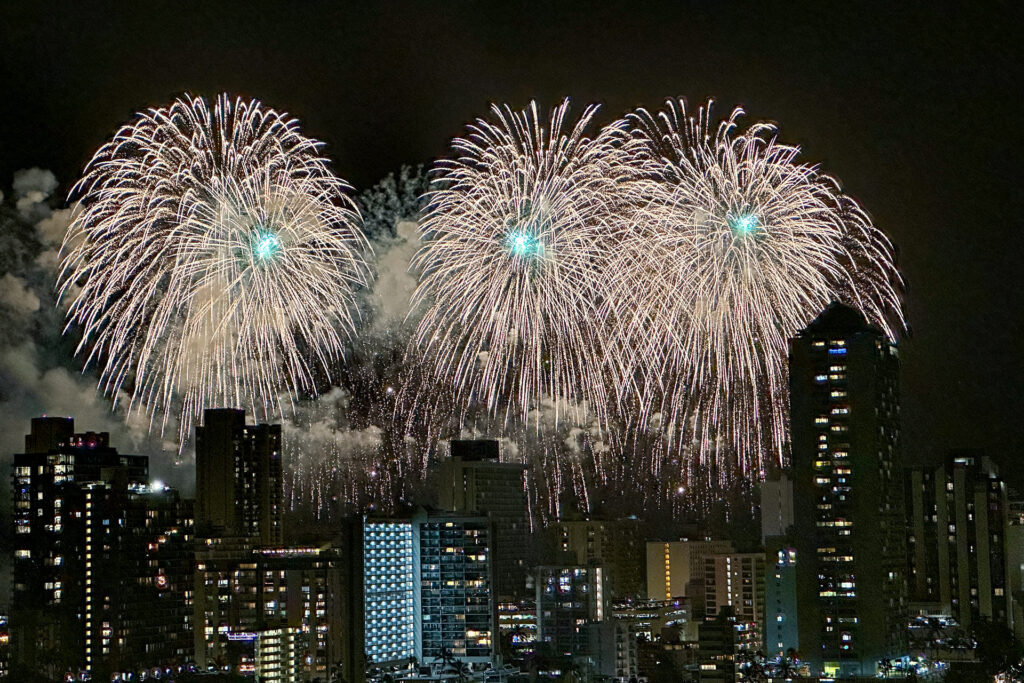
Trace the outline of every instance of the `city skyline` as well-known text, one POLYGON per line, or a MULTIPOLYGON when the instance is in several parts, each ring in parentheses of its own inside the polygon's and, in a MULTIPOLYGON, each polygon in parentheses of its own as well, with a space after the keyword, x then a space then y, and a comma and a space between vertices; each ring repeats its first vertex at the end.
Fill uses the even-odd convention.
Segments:
POLYGON ((0 683, 253 680, 257 683, 765 683, 775 680, 1024 681, 1024 308, 1015 299, 1024 282, 1017 218, 1024 208, 1017 156, 1024 138, 1014 105, 1024 99, 1024 5, 933 7, 863 3, 472 3, 359 5, 89 6, 57 0, 0 6, 0 498, 0 683))
POLYGON ((0 669, 48 680, 67 674, 113 676, 155 667, 188 680, 202 671, 253 675, 266 682, 433 680, 452 675, 476 680, 558 678, 567 667, 589 681, 600 675, 623 683, 638 675, 653 680, 733 681, 797 671, 823 681, 852 676, 924 677, 1002 671, 1024 653, 1014 634, 1020 633, 1024 582, 1018 496, 1009 496, 990 461, 975 451, 952 451, 938 469, 907 466, 899 455, 899 349, 852 307, 834 303, 789 341, 794 467, 761 490, 751 523, 762 509, 760 538, 751 539, 701 520, 668 528, 648 518, 568 515, 548 524, 529 517, 523 465, 501 461, 498 440, 452 440, 447 455, 430 464, 426 488, 389 515, 356 507, 316 529, 288 524, 278 425, 250 424, 243 410, 207 409, 196 432, 200 486, 194 501, 150 477, 148 456, 120 454, 107 433, 77 432, 72 418, 35 417, 13 471, 15 529, 13 603, 0 649, 0 669))

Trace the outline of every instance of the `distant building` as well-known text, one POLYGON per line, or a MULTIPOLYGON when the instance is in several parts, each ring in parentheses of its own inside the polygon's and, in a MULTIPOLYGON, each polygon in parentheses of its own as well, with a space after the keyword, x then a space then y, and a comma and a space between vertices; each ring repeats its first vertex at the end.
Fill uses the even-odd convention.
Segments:
POLYGON ((731 683, 736 680, 736 656, 740 648, 738 646, 739 635, 744 625, 738 624, 729 617, 726 610, 718 614, 715 619, 703 621, 699 626, 698 655, 699 659, 698 680, 703 682, 724 683, 731 683))
POLYGON ((587 623, 583 628, 587 641, 586 651, 588 655, 591 672, 602 680, 610 680, 626 683, 637 678, 639 671, 639 663, 637 635, 626 621, 608 620, 587 623))
POLYGON ((421 510, 413 519, 414 576, 418 623, 416 643, 416 658, 422 662, 440 659, 445 651, 466 664, 490 664, 494 651, 494 639, 497 633, 497 613, 492 586, 491 542, 492 528, 489 518, 445 512, 421 510))
POLYGON ((853 309, 835 302, 790 341, 790 391, 794 514, 793 537, 797 558, 798 623, 801 652, 813 669, 822 670, 829 676, 875 675, 878 660, 905 652, 906 576, 906 530, 901 463, 897 347, 853 309))
POLYGON ((196 660, 201 668, 221 662, 243 671, 249 666, 247 651, 236 644, 247 639, 243 635, 285 628, 299 629, 293 644, 301 655, 300 681, 325 678, 334 666, 353 654, 345 649, 344 641, 352 625, 344 614, 345 602, 351 599, 345 583, 344 559, 340 549, 330 547, 252 546, 242 538, 210 539, 196 554, 195 591, 196 660))
POLYGON ((763 652, 770 657, 786 654, 789 650, 800 651, 798 625, 796 564, 798 560, 795 548, 782 543, 775 543, 767 549, 767 563, 765 575, 765 615, 763 652))
POLYGON ((512 603, 499 603, 498 608, 498 622, 499 636, 505 646, 498 648, 506 659, 521 657, 534 650, 536 646, 538 622, 535 600, 531 599, 512 603))
POLYGON ((302 680, 302 662, 303 654, 301 628, 284 626, 277 628, 268 628, 255 634, 254 667, 255 678, 258 683, 295 683, 302 680))
POLYGON ((753 626, 743 631, 743 639, 736 644, 739 649, 757 651, 762 650, 765 621, 765 556, 761 553, 724 553, 705 556, 704 589, 705 617, 711 620, 724 610, 736 621, 753 626))
POLYGON ((415 592, 415 566, 412 524, 409 520, 368 518, 364 524, 365 651, 369 662, 379 666, 393 665, 405 662, 416 655, 416 634, 420 622, 416 610, 417 598, 415 592))
POLYGON ((555 536, 555 545, 558 551, 572 553, 576 564, 584 565, 593 563, 603 566, 607 574, 607 582, 612 598, 616 600, 646 598, 643 567, 645 544, 636 517, 612 520, 584 519, 575 520, 571 519, 558 520, 549 526, 548 533, 555 536))
POLYGON ((766 545, 769 538, 782 536, 786 535, 794 520, 793 507, 793 483, 787 473, 783 472, 775 476, 765 479, 760 485, 760 507, 762 527, 762 545, 766 545))
POLYGON ((908 571, 911 605, 920 613, 953 616, 963 628, 968 629, 981 618, 1013 625, 1010 602, 1012 587, 1008 584, 1007 501, 1005 487, 994 464, 979 453, 957 450, 949 454, 945 463, 937 467, 915 467, 906 472, 906 488, 908 539, 908 571))
POLYGON ((245 411, 232 409, 209 409, 204 411, 203 424, 196 428, 196 526, 199 537, 248 537, 263 545, 279 545, 283 542, 281 518, 283 489, 281 459, 281 425, 246 425, 245 411))
POLYGON ((648 600, 613 604, 613 618, 629 624, 632 632, 637 636, 641 636, 649 641, 660 640, 677 640, 685 642, 696 642, 698 638, 698 622, 694 619, 691 599, 683 597, 678 597, 671 600, 648 600))
POLYGON ((192 523, 191 506, 178 498, 176 491, 160 486, 148 486, 148 457, 119 454, 109 443, 108 433, 75 433, 71 418, 36 418, 26 439, 26 452, 14 456, 14 584, 11 620, 14 663, 22 670, 57 677, 83 674, 108 681, 113 674, 157 667, 176 667, 192 658, 189 617, 192 523))
POLYGON ((661 599, 670 600, 675 597, 685 596, 694 600, 695 606, 703 615, 703 598, 704 560, 707 555, 733 552, 733 547, 729 541, 694 540, 682 540, 665 542, 646 542, 647 594, 650 599, 661 599))
POLYGON ((494 565, 494 581, 495 599, 502 601, 513 601, 526 597, 526 575, 531 564, 530 531, 524 483, 525 464, 515 462, 501 462, 499 456, 499 443, 495 440, 451 440, 450 457, 440 463, 438 470, 438 502, 441 509, 467 514, 487 516, 493 524, 491 559, 494 565))
POLYGON ((589 622, 600 622, 610 617, 610 602, 605 582, 606 576, 602 567, 595 565, 559 565, 537 567, 536 572, 537 642, 547 644, 556 656, 571 656, 585 652, 587 648, 587 633, 583 625, 589 622))

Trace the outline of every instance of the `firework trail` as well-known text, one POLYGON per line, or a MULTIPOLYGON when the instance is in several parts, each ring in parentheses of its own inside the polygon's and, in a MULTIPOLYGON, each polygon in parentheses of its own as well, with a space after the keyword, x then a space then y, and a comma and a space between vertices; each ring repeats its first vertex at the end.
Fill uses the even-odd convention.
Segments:
POLYGON ((130 395, 130 407, 144 406, 163 427, 180 401, 179 435, 183 443, 203 407, 238 405, 259 416, 281 411, 279 395, 314 393, 354 331, 355 291, 368 281, 367 243, 358 227, 358 212, 346 193, 347 185, 330 172, 315 140, 302 136, 296 120, 254 101, 232 100, 222 94, 212 107, 203 98, 181 98, 168 107, 140 113, 95 154, 72 194, 79 204, 62 248, 63 263, 57 288, 71 300, 68 325, 79 324, 84 335, 78 351, 100 366, 102 390, 115 398, 123 387, 130 395))
POLYGON ((684 101, 669 101, 664 110, 654 113, 641 109, 627 117, 632 197, 645 215, 633 235, 637 246, 628 251, 638 274, 618 282, 642 280, 652 283, 648 288, 622 287, 615 297, 619 307, 624 347, 634 349, 631 366, 646 379, 638 407, 641 425, 648 410, 662 413, 669 452, 695 442, 699 461, 732 457, 743 473, 762 476, 769 463, 784 461, 788 423, 787 341, 836 298, 855 306, 891 337, 904 325, 900 301, 902 281, 894 265, 892 247, 856 202, 842 193, 837 182, 813 165, 797 163, 799 148, 779 143, 774 126, 760 122, 740 131, 737 120, 743 113, 739 108, 713 128, 710 103, 691 116, 684 101))
POLYGON ((555 107, 545 127, 534 102, 522 112, 494 105, 494 121, 478 120, 466 137, 453 141, 454 159, 439 162, 421 231, 424 244, 412 262, 420 277, 412 306, 424 314, 413 337, 413 355, 424 360, 435 386, 455 387, 457 405, 463 414, 474 404, 510 419, 523 420, 541 400, 553 399, 558 413, 571 404, 601 413, 610 400, 608 389, 610 367, 606 365, 604 305, 608 267, 625 230, 615 211, 624 167, 616 136, 605 130, 591 140, 584 135, 597 109, 589 106, 574 124, 567 120, 568 100, 555 107))

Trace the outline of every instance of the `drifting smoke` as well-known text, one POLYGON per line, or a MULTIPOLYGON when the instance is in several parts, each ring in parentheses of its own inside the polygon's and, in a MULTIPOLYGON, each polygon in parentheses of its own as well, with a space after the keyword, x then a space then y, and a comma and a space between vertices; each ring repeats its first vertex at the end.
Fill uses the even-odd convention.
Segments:
MULTIPOLYGON (((627 442, 619 435, 631 432, 618 425, 599 427, 596 421, 581 424, 564 419, 565 411, 584 413, 563 399, 559 410, 554 400, 542 399, 523 419, 506 421, 483 410, 460 411, 433 404, 430 419, 415 398, 423 370, 408 360, 409 343, 420 317, 408 305, 417 281, 409 263, 421 246, 417 227, 429 181, 423 169, 405 168, 356 197, 376 259, 374 281, 360 293, 360 330, 334 377, 334 385, 318 387, 320 397, 296 401, 283 420, 287 496, 293 508, 323 518, 355 508, 387 510, 425 495, 428 464, 445 455, 445 440, 458 437, 499 438, 502 459, 530 464, 527 492, 534 523, 580 510, 635 515, 657 510, 690 517, 704 516, 724 496, 716 475, 688 471, 684 453, 668 463, 656 459, 658 420, 649 419, 647 432, 633 430, 627 442)), ((118 450, 150 455, 152 474, 190 494, 193 486, 193 454, 173 440, 161 438, 142 411, 126 417, 127 396, 102 397, 93 368, 84 369, 73 359, 78 336, 62 334, 64 313, 54 297, 59 245, 72 219, 70 209, 57 209, 56 180, 51 173, 35 169, 17 174, 13 191, 0 205, 0 462, 9 465, 10 454, 21 450, 30 419, 43 413, 74 416, 78 430, 108 431, 118 450)), ((170 425, 164 434, 177 435, 176 425, 170 425)))
POLYGON ((122 451, 155 455, 150 464, 155 476, 191 488, 190 475, 176 471, 178 445, 151 433, 146 419, 136 415, 129 418, 97 392, 97 377, 73 361, 74 339, 63 335, 62 313, 54 295, 59 245, 71 221, 71 210, 53 208, 60 198, 53 196, 59 182, 51 172, 36 168, 15 173, 11 194, 0 206, 0 459, 8 464, 12 453, 22 451, 30 419, 45 414, 74 416, 77 430, 109 431, 114 445, 122 451))

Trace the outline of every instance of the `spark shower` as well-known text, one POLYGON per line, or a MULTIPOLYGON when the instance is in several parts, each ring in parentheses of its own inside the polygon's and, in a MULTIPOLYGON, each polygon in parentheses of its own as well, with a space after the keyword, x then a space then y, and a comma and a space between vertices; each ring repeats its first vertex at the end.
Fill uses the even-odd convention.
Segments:
MULTIPOLYGON (((753 478, 787 456, 786 341, 834 299, 855 306, 891 337, 903 330, 902 285, 890 243, 855 200, 818 166, 799 161, 799 148, 780 142, 773 124, 742 125, 740 108, 716 121, 710 103, 691 112, 683 100, 669 100, 660 111, 639 110, 598 129, 593 105, 573 119, 567 100, 543 115, 535 102, 522 110, 497 105, 452 143, 452 157, 436 162, 420 225, 422 246, 410 265, 420 282, 409 305, 423 313, 408 344, 406 362, 420 367, 409 401, 443 411, 445 422, 478 409, 506 423, 527 424, 539 405, 554 406, 555 421, 656 432, 662 459, 684 452, 702 462, 723 458, 753 478)), ((95 154, 72 193, 77 213, 63 244, 59 292, 69 303, 68 326, 81 328, 80 355, 100 369, 102 391, 149 412, 155 425, 176 417, 183 440, 204 407, 238 405, 268 416, 281 415, 292 401, 315 393, 342 361, 347 343, 359 330, 360 293, 373 285, 372 254, 346 183, 332 174, 317 142, 300 134, 296 120, 253 101, 221 96, 213 104, 194 96, 139 114, 95 154)))

